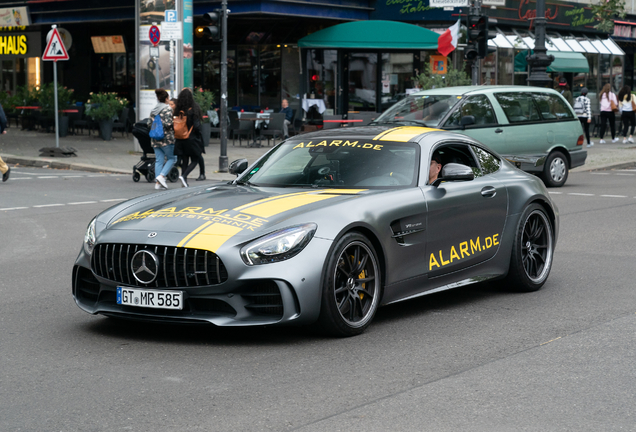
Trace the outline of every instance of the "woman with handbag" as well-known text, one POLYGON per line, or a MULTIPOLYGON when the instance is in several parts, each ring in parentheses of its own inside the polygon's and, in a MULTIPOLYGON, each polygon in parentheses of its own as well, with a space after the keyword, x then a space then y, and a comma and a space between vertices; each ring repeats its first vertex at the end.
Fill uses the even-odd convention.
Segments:
POLYGON ((600 104, 600 144, 604 144, 607 142, 603 139, 606 129, 606 122, 609 121, 612 138, 613 143, 617 142, 615 127, 615 112, 618 112, 618 102, 615 94, 611 90, 611 85, 607 82, 603 87, 599 96, 600 104))
POLYGON ((631 92, 631 87, 626 85, 625 85, 618 94, 618 100, 620 101, 621 121, 623 128, 623 143, 634 142, 633 138, 634 130, 636 126, 636 97, 631 92), (631 125, 631 127, 628 139, 627 137, 627 132, 631 125))
POLYGON ((177 99, 174 123, 176 143, 175 148, 175 154, 181 157, 181 168, 182 172, 179 178, 183 187, 189 187, 187 180, 188 174, 196 167, 199 162, 203 146, 202 134, 201 132, 202 116, 200 107, 194 100, 193 96, 189 88, 184 88, 180 93, 177 99))

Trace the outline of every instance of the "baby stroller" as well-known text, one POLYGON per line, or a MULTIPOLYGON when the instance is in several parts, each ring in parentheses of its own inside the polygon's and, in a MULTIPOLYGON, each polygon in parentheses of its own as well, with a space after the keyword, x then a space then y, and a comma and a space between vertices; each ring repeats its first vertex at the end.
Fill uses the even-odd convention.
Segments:
MULTIPOLYGON (((138 182, 143 174, 148 182, 153 182, 155 179, 155 157, 154 153, 149 135, 150 129, 147 125, 146 121, 143 120, 135 124, 131 132, 137 139, 143 151, 143 155, 138 163, 133 168, 133 173, 132 178, 134 182, 138 182)), ((170 171, 167 178, 170 182, 176 182, 179 176, 179 172, 175 164, 170 171)))

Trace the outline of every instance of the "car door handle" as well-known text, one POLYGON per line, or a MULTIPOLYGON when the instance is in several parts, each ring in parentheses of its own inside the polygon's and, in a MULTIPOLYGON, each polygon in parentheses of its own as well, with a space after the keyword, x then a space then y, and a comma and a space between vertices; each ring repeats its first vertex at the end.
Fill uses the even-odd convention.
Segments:
POLYGON ((495 133, 500 134, 498 133, 503 133, 503 129, 499 129, 499 128, 495 130, 495 133))
POLYGON ((490 186, 485 186, 487 187, 482 188, 481 193, 482 196, 487 198, 491 198, 496 196, 496 190, 495 188, 490 186))

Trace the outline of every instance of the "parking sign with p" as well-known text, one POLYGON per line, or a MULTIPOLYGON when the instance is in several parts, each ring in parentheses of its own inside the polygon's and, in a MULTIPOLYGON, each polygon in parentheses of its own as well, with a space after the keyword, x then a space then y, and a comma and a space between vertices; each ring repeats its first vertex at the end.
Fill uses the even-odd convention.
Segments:
POLYGON ((177 16, 177 11, 175 10, 165 10, 165 22, 176 22, 178 21, 177 16))

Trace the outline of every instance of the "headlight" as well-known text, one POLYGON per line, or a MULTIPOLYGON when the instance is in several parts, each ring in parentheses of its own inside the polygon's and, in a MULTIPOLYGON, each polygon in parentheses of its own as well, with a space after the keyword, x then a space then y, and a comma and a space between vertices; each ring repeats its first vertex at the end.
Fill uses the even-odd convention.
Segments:
POLYGON ((96 238, 96 231, 95 227, 96 223, 96 218, 94 218, 89 224, 86 231, 84 239, 84 249, 87 254, 91 255, 95 244, 96 238))
POLYGON ((240 252, 242 258, 247 265, 256 265, 283 261, 293 257, 303 250, 312 238, 317 228, 316 224, 311 223, 292 227, 281 230, 256 240, 243 247, 240 252))

